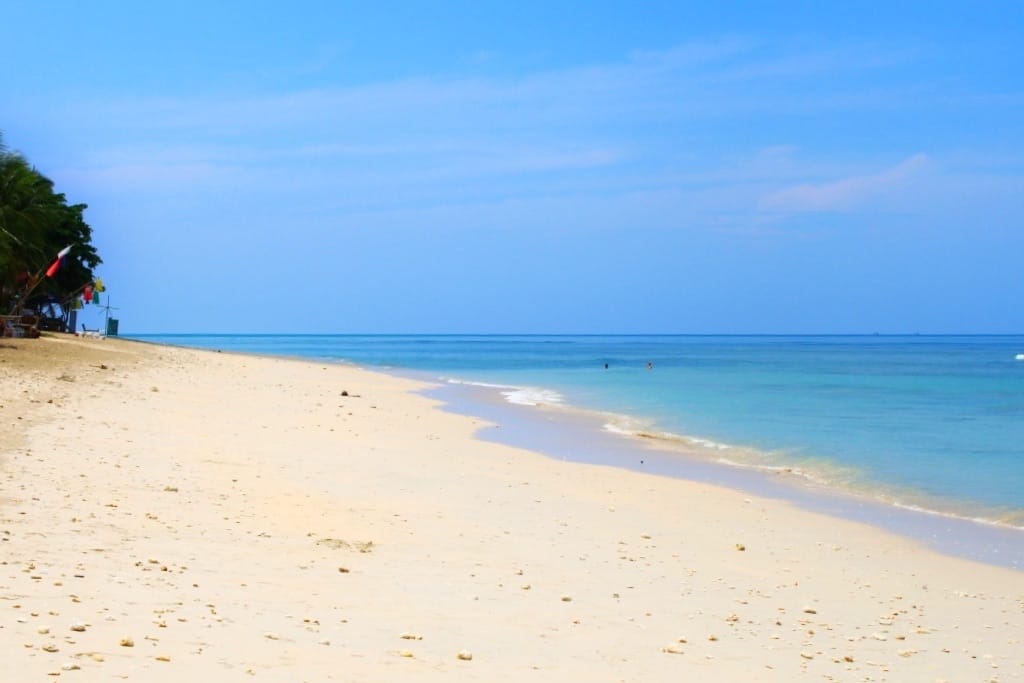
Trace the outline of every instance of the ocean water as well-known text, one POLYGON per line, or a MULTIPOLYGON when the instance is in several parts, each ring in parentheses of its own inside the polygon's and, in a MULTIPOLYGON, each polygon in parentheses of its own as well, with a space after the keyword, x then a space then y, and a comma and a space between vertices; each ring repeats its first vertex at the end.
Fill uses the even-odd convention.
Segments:
POLYGON ((888 503, 1024 529, 1024 358, 1024 336, 532 336, 410 335, 152 335, 137 338, 160 343, 347 362, 390 371, 424 373, 435 379, 490 389, 512 402, 594 412, 610 431, 643 435, 670 448, 676 445, 703 458, 739 467, 794 473, 817 485, 888 503))

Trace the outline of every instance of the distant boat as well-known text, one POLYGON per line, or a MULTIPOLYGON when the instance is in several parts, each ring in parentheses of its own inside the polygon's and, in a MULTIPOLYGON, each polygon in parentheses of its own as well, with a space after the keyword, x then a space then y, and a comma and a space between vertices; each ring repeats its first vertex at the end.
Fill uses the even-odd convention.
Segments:
POLYGON ((1017 354, 1015 358, 1016 360, 1020 361, 1024 361, 1024 353, 1020 354, 1017 354))

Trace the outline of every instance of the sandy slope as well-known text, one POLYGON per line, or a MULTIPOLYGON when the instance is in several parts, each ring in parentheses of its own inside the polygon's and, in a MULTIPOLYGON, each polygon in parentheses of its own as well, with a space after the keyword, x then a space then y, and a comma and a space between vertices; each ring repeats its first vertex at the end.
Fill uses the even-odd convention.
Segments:
POLYGON ((346 367, 167 348, 121 341, 60 338, 0 343, 0 680, 271 681, 677 681, 681 680, 1004 681, 1024 679, 1024 573, 948 558, 883 532, 722 489, 609 468, 566 463, 473 439, 475 420, 440 412, 411 382, 346 367))

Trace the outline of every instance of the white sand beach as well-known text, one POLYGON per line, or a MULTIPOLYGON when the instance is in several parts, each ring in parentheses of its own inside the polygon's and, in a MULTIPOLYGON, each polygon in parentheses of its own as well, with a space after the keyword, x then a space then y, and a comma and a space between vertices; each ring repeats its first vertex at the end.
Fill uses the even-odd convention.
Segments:
POLYGON ((942 555, 901 536, 732 490, 603 466, 569 463, 473 438, 481 421, 441 411, 413 381, 339 365, 198 351, 119 340, 61 337, 3 341, 0 350, 0 679, 6 681, 681 681, 1024 681, 1024 573, 942 555))

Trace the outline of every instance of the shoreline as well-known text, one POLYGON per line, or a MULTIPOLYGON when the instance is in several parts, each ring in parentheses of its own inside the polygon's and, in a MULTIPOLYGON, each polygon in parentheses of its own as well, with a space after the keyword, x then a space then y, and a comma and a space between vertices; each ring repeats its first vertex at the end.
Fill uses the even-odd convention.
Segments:
POLYGON ((555 459, 613 467, 713 485, 793 504, 807 510, 870 525, 905 537, 910 541, 924 543, 938 552, 1024 572, 1024 528, 985 519, 978 519, 940 511, 912 507, 892 501, 874 499, 856 490, 846 490, 794 474, 717 460, 695 453, 696 448, 673 448, 670 442, 644 439, 643 435, 609 432, 600 413, 570 406, 531 406, 511 404, 493 395, 499 388, 470 383, 455 383, 423 391, 426 396, 442 401, 446 410, 498 423, 500 427, 482 428, 477 438, 539 452, 555 459))
MULTIPOLYGON (((720 434, 710 437, 701 432, 665 431, 658 419, 635 412, 628 413, 565 402, 563 392, 571 387, 540 384, 525 384, 493 379, 493 371, 423 369, 390 364, 377 364, 360 360, 353 346, 353 356, 324 355, 324 361, 347 363, 370 370, 428 382, 492 388, 496 391, 521 394, 520 398, 506 397, 509 403, 537 403, 536 410, 553 410, 558 414, 579 413, 586 417, 606 420, 608 432, 621 432, 644 443, 644 447, 654 447, 679 454, 685 458, 722 466, 721 482, 728 486, 733 476, 729 469, 753 470, 771 479, 789 479, 796 498, 802 497, 807 489, 873 505, 879 505, 940 518, 1024 531, 1024 507, 960 496, 954 492, 926 493, 923 488, 880 480, 867 469, 857 469, 829 456, 828 449, 819 448, 817 453, 798 446, 781 450, 743 444, 742 440, 720 434), (479 379, 490 373, 491 379, 479 379), (555 404, 547 405, 553 396, 555 404)), ((259 353, 245 348, 248 343, 264 338, 300 340, 328 338, 372 338, 393 339, 396 335, 242 335, 247 342, 238 352, 259 353)), ((175 339, 220 339, 228 344, 239 337, 214 335, 159 335, 175 339)), ((1013 337, 1017 335, 935 335, 935 339, 1013 337)), ((803 335, 810 339, 846 338, 852 335, 803 335)), ((897 339, 919 339, 924 335, 882 335, 897 339)), ((523 335, 483 335, 498 338, 517 338, 523 335)), ((688 335, 692 337, 719 338, 723 335, 688 335)), ((758 335, 762 337, 789 338, 793 335, 758 335)), ((751 335, 724 335, 730 338, 747 338, 751 335)), ((397 335, 401 339, 423 335, 397 335)), ((287 356, 303 360, 308 355, 287 356)), ((877 335, 858 335, 873 340, 877 335)), ((546 338, 550 335, 526 335, 546 338)), ((661 335, 674 338, 680 335, 661 335)))
POLYGON ((494 423, 445 411, 438 400, 420 395, 436 385, 335 363, 224 353, 123 341, 54 338, 0 347, 0 372, 14 379, 14 391, 0 403, 0 549, 0 646, 26 680, 114 679, 285 680, 673 681, 685 678, 787 682, 801 676, 887 681, 1016 679, 1023 676, 1024 595, 1018 571, 951 557, 886 531, 723 487, 601 465, 575 463, 479 438, 494 423))
MULTIPOLYGON (((503 422, 518 421, 530 426, 508 439, 508 429, 478 434, 479 438, 579 463, 604 465, 708 484, 781 500, 818 513, 867 524, 897 534, 949 555, 1024 571, 1024 526, 991 518, 992 508, 976 502, 930 497, 865 480, 855 487, 836 484, 812 472, 801 471, 796 466, 762 465, 707 456, 699 446, 713 443, 719 456, 742 451, 764 455, 756 449, 726 446, 695 435, 608 429, 607 420, 646 424, 647 418, 609 413, 565 402, 558 390, 542 387, 482 382, 439 371, 363 364, 347 358, 314 358, 249 351, 223 350, 167 344, 178 348, 199 349, 250 356, 331 363, 429 384, 422 394, 444 404, 443 408, 456 414, 503 422), (572 438, 550 434, 551 430, 568 428, 572 438), (586 453, 604 453, 599 458, 580 454, 579 443, 586 443, 586 453), (918 502, 901 502, 899 494, 916 496, 918 502), (525 395, 522 400, 507 396, 508 392, 525 395), (870 495, 872 485, 886 494, 870 495), (551 396, 558 397, 558 403, 546 403, 551 396)), ((161 342, 142 339, 134 341, 162 346, 161 342)), ((300 337, 319 337, 324 335, 289 335, 300 337)))

